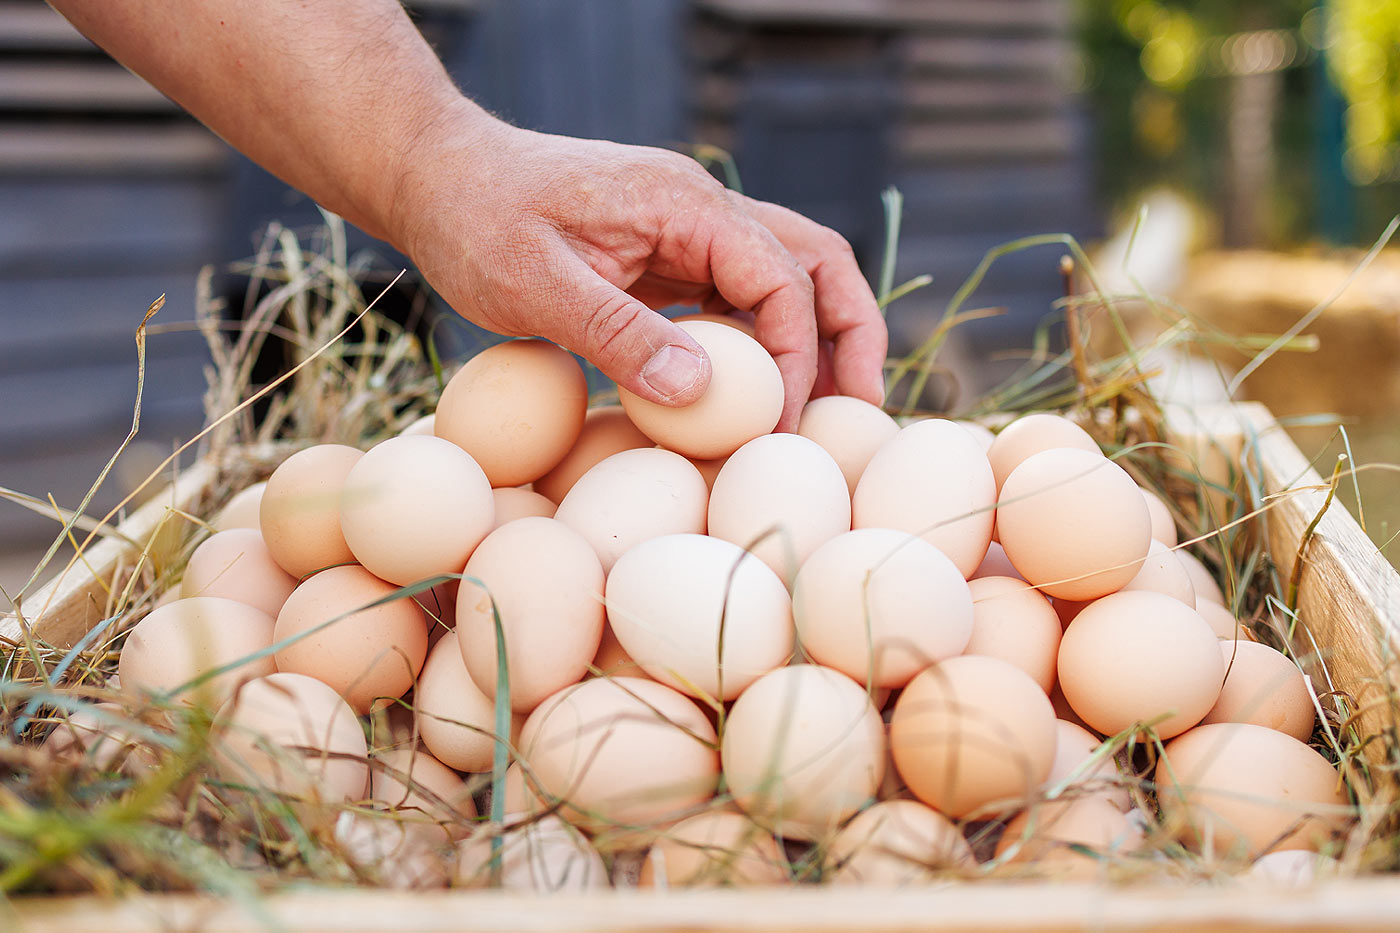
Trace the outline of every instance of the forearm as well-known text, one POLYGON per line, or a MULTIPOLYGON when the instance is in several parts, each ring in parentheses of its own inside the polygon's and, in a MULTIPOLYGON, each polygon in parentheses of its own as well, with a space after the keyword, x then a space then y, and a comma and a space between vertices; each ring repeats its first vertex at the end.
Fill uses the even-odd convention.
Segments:
POLYGON ((206 0, 51 0, 53 6, 90 38, 197 117, 235 147, 296 188, 373 235, 390 240, 393 201, 411 148, 448 111, 472 110, 485 126, 492 119, 461 97, 438 60, 396 0, 242 0, 233 4, 206 0))

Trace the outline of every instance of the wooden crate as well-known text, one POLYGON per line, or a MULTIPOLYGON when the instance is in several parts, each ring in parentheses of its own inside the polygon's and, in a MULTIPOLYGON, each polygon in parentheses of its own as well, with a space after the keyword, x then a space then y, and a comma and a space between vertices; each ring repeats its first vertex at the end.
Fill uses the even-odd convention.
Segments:
MULTIPOLYGON (((1163 883, 1120 885, 989 882, 951 883, 898 892, 845 888, 694 892, 615 891, 543 898, 498 892, 390 892, 365 889, 294 889, 262 899, 255 907, 202 895, 139 895, 115 902, 94 897, 27 897, 0 904, 0 929, 42 933, 162 929, 236 931, 282 928, 310 933, 371 930, 550 931, 871 931, 967 931, 1017 933, 1093 930, 1213 933, 1271 931, 1375 931, 1400 928, 1400 879, 1374 877, 1287 888, 1247 881, 1212 886, 1163 883)), ((1334 688, 1351 692, 1363 708, 1363 730, 1387 737, 1395 731, 1381 699, 1400 682, 1394 665, 1400 638, 1400 577, 1339 505, 1324 511, 1325 483, 1266 410, 1255 403, 1202 413, 1224 449, 1240 449, 1274 503, 1265 519, 1268 548, 1286 576, 1299 558, 1303 562, 1298 613, 1310 637, 1324 649, 1334 688)), ((101 618, 106 595, 96 578, 109 580, 135 567, 135 551, 115 537, 89 552, 90 572, 73 570, 23 604, 35 634, 57 644, 70 644, 101 618)), ((185 472, 171 488, 130 517, 121 530, 140 541, 174 509, 207 509, 218 497, 219 470, 204 462, 185 472)), ((21 633, 14 616, 0 620, 0 634, 13 639, 21 633)), ((1379 762, 1387 750, 1375 742, 1369 753, 1379 762)))

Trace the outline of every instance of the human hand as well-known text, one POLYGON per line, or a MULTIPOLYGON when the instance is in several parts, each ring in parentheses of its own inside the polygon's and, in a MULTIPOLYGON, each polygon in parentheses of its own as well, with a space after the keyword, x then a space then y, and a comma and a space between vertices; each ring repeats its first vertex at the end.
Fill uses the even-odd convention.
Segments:
POLYGON ((493 331, 514 336, 541 336, 582 355, 625 389, 661 404, 684 405, 697 400, 709 382, 709 362, 692 338, 653 309, 676 304, 698 304, 708 311, 754 311, 756 337, 772 354, 783 376, 786 398, 778 430, 793 431, 814 385, 881 404, 887 333, 873 296, 844 238, 797 213, 728 191, 691 159, 665 150, 533 133, 495 121, 464 101, 462 107, 442 117, 402 157, 389 234, 458 313, 493 331))

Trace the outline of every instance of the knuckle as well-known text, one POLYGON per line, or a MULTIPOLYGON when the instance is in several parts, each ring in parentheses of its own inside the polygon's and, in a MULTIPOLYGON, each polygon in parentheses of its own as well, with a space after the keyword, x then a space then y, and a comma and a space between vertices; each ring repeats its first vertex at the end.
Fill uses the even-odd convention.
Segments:
POLYGON ((643 313, 649 313, 645 308, 624 293, 607 295, 602 302, 587 312, 583 323, 586 342, 595 347, 594 355, 604 357, 614 350, 616 341, 632 327, 643 313))

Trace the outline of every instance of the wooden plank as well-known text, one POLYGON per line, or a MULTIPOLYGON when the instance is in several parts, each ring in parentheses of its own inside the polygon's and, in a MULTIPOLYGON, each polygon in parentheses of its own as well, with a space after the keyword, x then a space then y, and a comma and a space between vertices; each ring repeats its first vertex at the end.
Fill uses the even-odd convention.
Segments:
POLYGON ((168 113, 178 111, 179 107, 143 80, 112 62, 21 62, 0 62, 0 107, 10 110, 81 111, 168 113))
POLYGON ((1064 71, 1071 46, 1067 41, 1051 40, 1041 37, 954 37, 934 33, 907 37, 903 41, 906 68, 911 72, 961 71, 991 74, 1032 73, 1052 79, 1064 71))
POLYGON ((1122 933, 1258 933, 1283 930, 1298 933, 1393 931, 1400 913, 1400 882, 1371 878, 1289 888, 1244 884, 1193 887, 977 882, 898 891, 854 888, 645 892, 609 891, 586 895, 533 896, 498 892, 418 892, 341 889, 290 892, 258 900, 259 916, 242 906, 205 896, 134 897, 116 901, 92 897, 60 899, 22 898, 11 902, 22 933, 131 933, 155 929, 199 930, 208 933, 251 933, 280 928, 307 933, 358 933, 362 931, 586 933, 608 931, 802 933, 865 931, 872 933, 1077 933, 1086 929, 1122 933))
POLYGON ((1073 122, 1066 116, 1047 117, 949 125, 945 123, 906 124, 894 129, 895 149, 899 158, 907 163, 922 164, 937 162, 1006 162, 1047 159, 1069 159, 1076 151, 1076 134, 1073 122))
POLYGON ((1061 31, 1068 27, 1068 8, 1058 0, 940 0, 936 3, 925 0, 700 0, 694 5, 700 10, 738 22, 762 26, 808 27, 813 26, 860 26, 880 28, 919 27, 944 30, 961 29, 1005 29, 1019 31, 1061 31))
POLYGON ((86 125, 80 126, 33 126, 0 134, 0 173, 43 173, 68 172, 97 174, 119 172, 154 175, 176 172, 210 173, 219 169, 228 157, 228 148, 205 128, 192 124, 140 127, 86 125))

